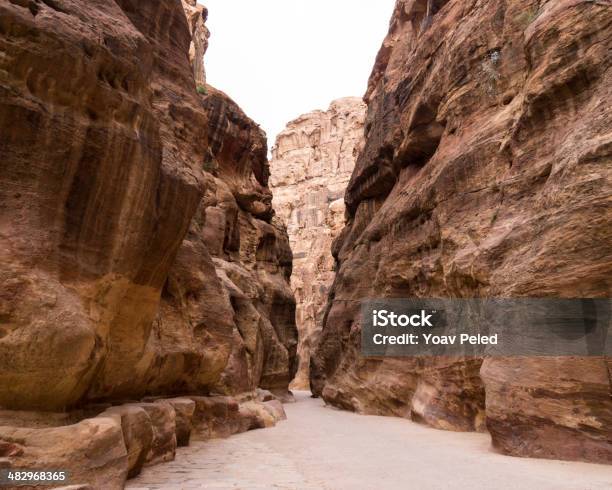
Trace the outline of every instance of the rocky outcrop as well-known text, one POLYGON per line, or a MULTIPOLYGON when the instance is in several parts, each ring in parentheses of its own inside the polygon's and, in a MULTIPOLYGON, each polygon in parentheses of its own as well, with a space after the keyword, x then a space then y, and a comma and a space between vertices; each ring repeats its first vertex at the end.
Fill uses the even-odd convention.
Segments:
POLYGON ((278 407, 260 408, 253 392, 263 386, 286 398, 296 363, 295 303, 289 284, 291 257, 286 230, 276 221, 271 205, 265 135, 224 93, 198 85, 200 41, 207 38, 204 9, 190 2, 186 13, 178 0, 151 2, 111 0, 87 4, 62 0, 46 1, 6 1, 0 4, 0 258, 0 409, 8 409, 0 418, 0 458, 17 467, 65 467, 94 488, 119 488, 126 476, 136 475, 142 466, 173 459, 176 447, 189 441, 192 421, 199 418, 196 398, 224 394, 239 399, 241 430, 268 426, 279 417, 278 407), (193 68, 188 61, 192 35, 195 52, 193 68))
POLYGON ((60 410, 85 400, 142 396, 156 355, 151 346, 152 325, 158 311, 160 293, 208 181, 202 170, 203 152, 199 143, 205 140, 206 116, 199 102, 188 58, 190 39, 185 16, 179 2, 168 0, 142 5, 124 0, 93 5, 76 2, 3 2, 0 6, 0 43, 2 47, 0 98, 1 153, 0 184, 0 405, 9 408, 60 410))
POLYGON ((0 123, 2 127, 1 248, 0 405, 5 408, 59 410, 88 402, 141 398, 146 395, 185 393, 205 394, 219 387, 236 393, 261 386, 285 392, 294 368, 296 334, 293 319, 294 304, 288 281, 292 262, 285 231, 273 221, 265 135, 227 96, 211 88, 209 94, 198 94, 187 55, 191 39, 186 17, 178 1, 168 0, 141 7, 126 0, 87 8, 70 3, 2 4, 1 41, 3 48, 0 123), (246 355, 252 357, 248 375, 238 374, 246 355))
MULTIPOLYGON (((42 415, 38 412, 0 412, 0 463, 6 460, 8 465, 4 467, 44 469, 67 472, 68 481, 72 484, 83 484, 94 490, 119 490, 124 488, 125 481, 138 475, 144 467, 175 459, 176 447, 185 444, 191 436, 199 440, 224 437, 254 429, 269 427, 286 418, 281 404, 268 392, 260 391, 233 397, 216 396, 173 399, 160 399, 149 402, 120 405, 109 408, 94 407, 57 416, 42 415)), ((48 484, 51 488, 60 486, 48 484)))
POLYGON ((299 360, 298 372, 292 384, 296 389, 309 389, 309 367, 311 351, 316 344, 321 326, 324 307, 334 276, 334 260, 331 254, 331 244, 345 224, 343 195, 355 164, 358 143, 362 138, 366 107, 360 98, 345 98, 332 102, 327 111, 315 111, 301 116, 288 124, 285 130, 278 135, 272 153, 270 185, 274 193, 274 208, 287 227, 294 260, 291 283, 297 302, 296 321, 299 332, 298 356, 299 360))
POLYGON ((127 475, 128 467, 128 458, 121 428, 121 419, 117 416, 102 416, 89 419, 68 426, 39 428, 19 427, 0 427, 0 457, 8 457, 14 468, 46 469, 67 472, 67 477, 71 483, 87 483, 96 489, 107 488, 111 490, 122 489, 127 475))
POLYGON ((186 15, 192 39, 189 52, 190 61, 193 68, 194 77, 197 85, 200 91, 206 86, 206 77, 204 61, 204 56, 208 48, 208 40, 210 36, 210 32, 205 24, 208 17, 208 9, 204 6, 197 3, 197 0, 182 0, 183 7, 186 15))
MULTIPOLYGON (((173 359, 179 346, 187 338, 181 364, 188 367, 193 350, 189 347, 192 336, 203 355, 202 376, 198 381, 185 370, 189 382, 198 382, 200 392, 207 390, 228 395, 265 388, 284 398, 296 369, 297 332, 295 325, 295 301, 289 285, 292 257, 286 232, 274 216, 271 191, 267 188, 269 173, 265 133, 226 95, 208 85, 206 94, 201 96, 202 106, 208 116, 205 168, 214 176, 212 184, 205 194, 172 270, 163 295, 162 313, 159 318, 160 332, 172 332, 172 336, 162 340, 164 350, 169 353, 167 373, 176 372, 173 359), (170 321, 174 326, 170 329, 162 326, 170 321)), ((172 379, 162 375, 156 379, 172 379)))
POLYGON ((611 60, 612 8, 608 2, 574 1, 496 1, 481 3, 454 1, 398 0, 386 40, 377 59, 367 93, 366 140, 347 189, 348 224, 332 248, 339 265, 319 346, 312 360, 311 379, 314 391, 333 405, 357 411, 410 417, 436 427, 454 430, 489 430, 496 449, 514 455, 612 462, 610 360, 601 358, 475 359, 363 359, 359 351, 359 301, 369 297, 605 297, 610 295, 612 220, 609 206, 612 114, 604 107, 611 94, 611 60))

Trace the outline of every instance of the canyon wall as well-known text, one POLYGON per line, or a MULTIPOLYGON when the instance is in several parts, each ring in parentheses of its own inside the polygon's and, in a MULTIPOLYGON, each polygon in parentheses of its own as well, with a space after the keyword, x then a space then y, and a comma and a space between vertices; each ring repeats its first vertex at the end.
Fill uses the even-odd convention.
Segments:
POLYGON ((0 463, 22 467, 68 468, 95 488, 121 488, 126 477, 136 475, 142 465, 173 459, 176 445, 188 441, 192 425, 202 438, 271 425, 282 416, 282 408, 266 388, 285 398, 296 369, 297 334, 294 317, 295 304, 289 283, 292 259, 287 234, 272 212, 265 133, 222 92, 200 85, 206 80, 199 55, 206 49, 205 9, 188 0, 185 12, 179 0, 136 2, 132 0, 101 0, 97 2, 14 0, 0 3, 0 332, 0 463), (189 398, 160 400, 181 395, 189 398))
POLYGON ((158 312, 160 292, 210 177, 202 172, 203 153, 199 145, 206 137, 206 116, 197 95, 187 55, 191 39, 180 3, 170 0, 140 5, 126 0, 101 2, 94 5, 68 1, 46 2, 3 2, 0 6, 0 42, 2 46, 0 100, 1 165, 0 170, 0 269, 0 407, 19 409, 61 410, 88 399, 144 395, 155 352, 151 345, 152 324, 158 312))
POLYGON ((298 372, 291 386, 297 389, 309 389, 309 367, 311 351, 316 344, 320 329, 328 292, 334 277, 334 260, 331 254, 331 244, 345 224, 343 195, 355 164, 357 149, 362 137, 365 117, 365 105, 360 98, 344 98, 332 102, 327 111, 315 111, 301 116, 292 122, 278 135, 272 153, 270 185, 274 193, 274 208, 287 227, 294 261, 291 285, 297 301, 296 321, 299 332, 298 356, 299 360, 298 372))
POLYGON ((475 359, 445 358, 366 359, 360 356, 359 300, 372 297, 609 297, 612 273, 612 216, 610 204, 612 168, 612 116, 607 103, 612 95, 612 4, 599 1, 520 1, 398 0, 387 36, 377 58, 365 99, 368 105, 364 147, 359 156, 345 195, 349 221, 332 248, 338 271, 330 295, 319 345, 311 361, 312 390, 332 405, 361 412, 408 417, 438 428, 453 430, 490 430, 494 447, 507 454, 612 463, 612 435, 611 360, 606 358, 503 358, 475 359))
POLYGON ((198 95, 189 57, 190 44, 203 36, 190 30, 180 2, 172 0, 143 5, 126 0, 85 7, 77 2, 3 3, 0 30, 3 52, 0 120, 2 137, 0 240, 1 244, 0 407, 15 409, 61 410, 90 401, 131 399, 149 395, 218 391, 237 392, 264 386, 285 392, 292 376, 297 338, 293 319, 294 303, 288 282, 292 263, 286 232, 273 220, 265 135, 227 96, 213 89, 198 95))
MULTIPOLYGON (((227 394, 249 391, 259 387, 270 390, 282 399, 291 398, 287 388, 297 369, 297 331, 295 323, 295 301, 289 282, 292 270, 292 255, 286 230, 274 213, 272 206, 272 194, 268 186, 269 170, 265 133, 225 94, 208 85, 206 95, 201 96, 204 108, 209 117, 208 152, 205 165, 214 176, 214 186, 205 194, 183 247, 184 257, 179 250, 179 274, 187 274, 176 281, 184 288, 175 299, 184 298, 214 324, 233 318, 232 346, 228 362, 214 387, 215 391, 227 394), (209 303, 211 282, 204 274, 202 284, 196 279, 196 302, 190 287, 194 261, 203 260, 204 250, 208 251, 231 313, 227 316, 219 303, 209 303)), ((217 348, 209 350, 219 356, 217 348)))

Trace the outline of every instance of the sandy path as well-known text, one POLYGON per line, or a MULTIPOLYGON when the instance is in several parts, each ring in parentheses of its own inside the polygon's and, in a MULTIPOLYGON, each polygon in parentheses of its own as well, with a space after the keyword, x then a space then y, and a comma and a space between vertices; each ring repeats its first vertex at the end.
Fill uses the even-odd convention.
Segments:
POLYGON ((187 448, 180 449, 174 462, 148 469, 138 478, 129 482, 127 489, 138 489, 327 489, 331 490, 350 489, 404 489, 427 490, 433 489, 508 490, 570 490, 612 489, 612 467, 599 465, 507 457, 491 452, 489 435, 439 431, 397 418, 361 416, 324 407, 322 401, 309 398, 306 393, 296 393, 298 403, 285 405, 288 420, 271 429, 252 431, 226 439, 194 444, 187 448))

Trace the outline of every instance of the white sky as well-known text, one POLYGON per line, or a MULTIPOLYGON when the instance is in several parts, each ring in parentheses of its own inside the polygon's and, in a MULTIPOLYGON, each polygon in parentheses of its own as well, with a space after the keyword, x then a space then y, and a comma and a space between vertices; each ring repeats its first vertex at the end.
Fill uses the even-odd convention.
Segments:
POLYGON ((378 51, 387 31, 395 0, 200 0, 210 10, 207 25, 211 32, 210 44, 205 59, 208 83, 225 92, 236 101, 249 116, 262 126, 268 136, 268 146, 272 147, 276 135, 285 127, 286 123, 304 113, 317 109, 327 109, 333 99, 348 96, 362 96, 367 88, 367 82, 378 51))

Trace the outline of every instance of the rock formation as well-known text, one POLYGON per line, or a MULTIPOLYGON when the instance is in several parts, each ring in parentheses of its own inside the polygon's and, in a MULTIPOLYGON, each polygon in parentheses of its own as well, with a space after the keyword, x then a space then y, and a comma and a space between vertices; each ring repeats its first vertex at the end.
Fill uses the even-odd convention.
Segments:
POLYGON ((196 83, 198 87, 205 87, 206 83, 206 76, 204 62, 204 56, 208 48, 210 33, 205 23, 208 16, 208 11, 206 7, 197 3, 197 0, 182 0, 183 6, 187 19, 192 38, 189 53, 190 62, 193 68, 194 76, 196 83))
POLYGON ((91 400, 102 401, 188 391, 212 390, 224 370, 237 332, 249 340, 249 355, 258 359, 248 383, 250 390, 260 385, 285 390, 291 377, 296 338, 292 317, 294 305, 288 282, 292 262, 286 234, 273 220, 265 135, 228 97, 212 88, 198 96, 187 55, 191 39, 181 4, 168 0, 156 6, 137 7, 129 2, 112 2, 108 8, 86 9, 78 5, 25 7, 11 3, 2 5, 3 73, 9 74, 2 88, 2 248, 2 336, 0 340, 0 406, 16 409, 64 409, 91 400), (171 27, 171 40, 150 25, 155 18, 171 27))
POLYGON ((455 430, 490 430, 494 447, 507 454, 612 463, 611 359, 599 358, 439 359, 363 359, 359 351, 359 303, 366 297, 609 297, 612 276, 611 147, 612 114, 604 103, 612 97, 612 7, 608 1, 508 1, 472 2, 433 0, 398 0, 388 34, 377 59, 365 99, 368 105, 365 140, 345 196, 349 221, 333 248, 338 270, 328 305, 321 340, 310 367, 313 390, 331 404, 356 411, 409 417, 439 428, 455 430))
POLYGON ((1 270, 0 407, 20 409, 62 410, 86 399, 137 397, 144 394, 155 351, 151 345, 152 324, 158 312, 159 295, 210 177, 201 172, 204 158, 201 143, 206 137, 206 115, 198 99, 188 57, 190 38, 183 9, 173 0, 142 4, 125 0, 92 5, 75 2, 3 2, 0 6, 0 42, 2 46, 0 100, 1 152, 0 185, 0 266, 1 270))
POLYGON ((105 407, 101 405, 64 414, 0 411, 0 468, 43 469, 68 472, 70 483, 87 485, 90 490, 118 490, 123 488, 126 478, 136 477, 145 467, 174 460, 177 447, 189 444, 190 439, 201 440, 224 437, 249 430, 270 427, 286 417, 281 403, 271 393, 260 390, 235 397, 221 396, 197 396, 169 399, 152 399, 148 401, 105 407))
POLYGON ((200 398, 213 394, 231 408, 233 429, 208 433, 227 433, 270 425, 282 415, 278 405, 264 410, 255 390, 265 386, 283 398, 296 369, 295 303, 289 286, 291 255, 286 232, 273 215, 265 135, 224 93, 197 85, 205 79, 199 58, 207 38, 204 9, 189 1, 185 12, 178 0, 151 2, 107 0, 89 4, 64 0, 1 2, 0 7, 0 352, 0 409, 0 459, 25 468, 44 460, 48 467, 69 466, 96 488, 110 488, 140 467, 173 457, 173 447, 185 440, 190 411, 199 421, 200 398), (89 471, 83 452, 106 455, 89 471), (103 486, 106 460, 114 469, 103 486))
POLYGON ((274 192, 274 208, 287 227, 294 260, 293 274, 291 280, 297 303, 296 320, 300 335, 298 350, 299 363, 298 372, 292 386, 298 389, 309 389, 309 365, 311 352, 320 331, 324 307, 334 276, 334 260, 331 254, 331 244, 345 224, 343 195, 354 167, 358 144, 362 138, 365 115, 365 105, 360 98, 345 98, 332 102, 328 111, 315 111, 304 115, 289 123, 284 131, 278 135, 272 153, 270 186, 274 192))
MULTIPOLYGON (((229 359, 213 391, 234 394, 263 387, 283 398, 288 395, 287 388, 296 371, 297 330, 295 324, 295 300, 289 285, 292 266, 292 256, 286 231, 275 216, 272 207, 272 194, 268 187, 269 171, 265 133, 241 111, 239 107, 223 93, 209 86, 206 95, 202 96, 203 106, 209 118, 206 167, 214 176, 214 184, 205 195, 179 254, 176 275, 171 270, 168 291, 176 304, 186 305, 194 324, 215 325, 214 330, 207 328, 207 339, 213 343, 207 351, 220 358, 218 346, 222 346, 227 330, 219 327, 230 318, 234 324, 229 337, 231 349, 229 359), (222 297, 211 295, 212 282, 205 272, 211 264, 215 269, 223 293, 222 297), (198 271, 208 253, 212 260, 198 271)), ((184 314, 185 309, 182 305, 179 309, 184 314)))

